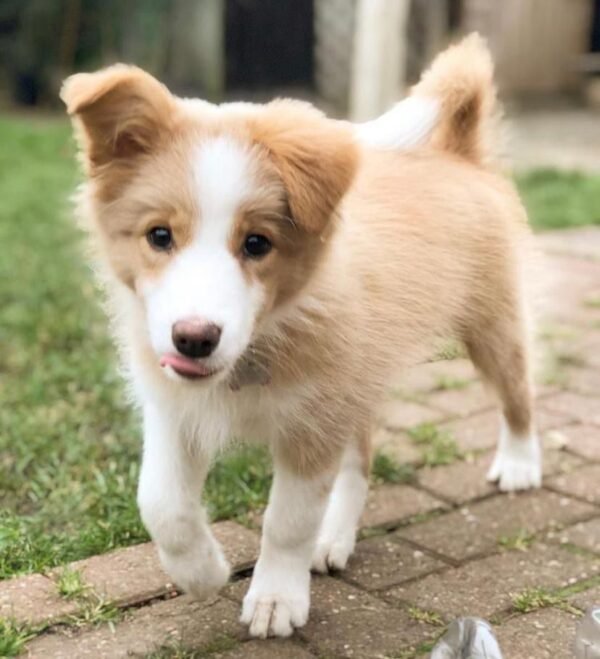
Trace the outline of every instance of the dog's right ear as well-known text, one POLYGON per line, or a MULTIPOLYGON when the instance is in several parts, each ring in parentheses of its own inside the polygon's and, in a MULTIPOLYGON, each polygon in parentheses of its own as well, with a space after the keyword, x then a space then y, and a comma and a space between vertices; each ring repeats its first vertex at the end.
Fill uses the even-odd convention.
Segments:
POLYGON ((149 74, 136 67, 118 64, 94 73, 82 73, 73 75, 64 82, 60 95, 75 123, 87 173, 92 177, 113 162, 122 164, 140 155, 150 153, 170 132, 176 112, 174 98, 166 88, 149 74))

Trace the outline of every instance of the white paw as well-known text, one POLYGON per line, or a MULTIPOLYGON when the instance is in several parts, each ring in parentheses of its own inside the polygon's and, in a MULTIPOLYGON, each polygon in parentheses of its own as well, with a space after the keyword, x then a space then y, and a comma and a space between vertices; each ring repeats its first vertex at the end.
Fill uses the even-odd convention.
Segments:
POLYGON ((249 625, 249 632, 251 636, 262 638, 269 636, 289 637, 293 632, 294 628, 302 627, 307 623, 310 601, 310 593, 309 589, 310 575, 307 569, 305 576, 265 571, 263 575, 259 574, 254 577, 249 590, 244 599, 241 618, 242 623, 249 625))
POLYGON ((499 489, 503 491, 514 491, 540 487, 542 479, 542 468, 541 453, 538 440, 534 435, 528 438, 522 438, 504 437, 500 442, 493 462, 486 477, 490 481, 497 481, 499 489))
POLYGON ((230 567, 215 539, 211 538, 201 545, 183 553, 173 554, 159 550, 160 559, 167 574, 172 578, 176 585, 196 599, 202 600, 214 594, 226 584, 230 575, 230 567))
POLYGON ((313 554, 312 563, 312 569, 317 572, 322 573, 326 573, 330 570, 344 570, 348 561, 354 550, 356 533, 353 531, 340 532, 334 537, 326 537, 319 538, 313 554))

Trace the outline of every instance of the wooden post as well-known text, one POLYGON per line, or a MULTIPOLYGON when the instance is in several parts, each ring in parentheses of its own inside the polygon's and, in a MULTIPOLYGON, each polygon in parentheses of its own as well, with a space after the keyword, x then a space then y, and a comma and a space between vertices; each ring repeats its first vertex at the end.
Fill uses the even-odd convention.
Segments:
POLYGON ((406 30, 411 0, 357 0, 356 17, 350 91, 350 115, 352 120, 359 121, 371 119, 382 113, 399 97, 405 86, 406 56, 406 30))

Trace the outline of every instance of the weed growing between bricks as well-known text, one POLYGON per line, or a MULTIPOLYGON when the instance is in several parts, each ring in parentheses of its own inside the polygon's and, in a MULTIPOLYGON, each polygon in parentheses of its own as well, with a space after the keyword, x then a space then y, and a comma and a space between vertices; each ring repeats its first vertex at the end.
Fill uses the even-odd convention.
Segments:
POLYGON ((414 466, 406 463, 400 463, 389 455, 380 451, 375 454, 373 461, 371 470, 373 481, 377 483, 408 484, 413 483, 416 479, 416 472, 414 466))
POLYGON ((114 630, 114 624, 124 617, 124 611, 94 592, 91 588, 83 584, 80 577, 74 577, 77 571, 69 570, 58 577, 57 591, 61 597, 75 601, 81 606, 75 614, 70 614, 43 624, 31 625, 6 618, 0 617, 0 657, 8 657, 19 656, 25 648, 26 643, 38 636, 52 629, 63 628, 72 630, 95 625, 108 624, 114 630), (66 572, 68 577, 63 577, 66 572))
POLYGON ((517 593, 512 594, 511 601, 511 606, 509 610, 492 617, 491 622, 500 625, 505 623, 517 616, 532 613, 542 609, 551 608, 563 611, 578 618, 584 615, 584 610, 568 601, 574 595, 588 591, 600 585, 600 575, 595 575, 564 587, 555 589, 539 587, 529 588, 517 593))
POLYGON ((498 546, 506 550, 515 550, 525 552, 535 540, 535 535, 525 529, 521 529, 514 534, 506 536, 501 536, 498 540, 498 546))
MULTIPOLYGON (((149 604, 149 601, 133 606, 119 607, 99 594, 90 586, 84 582, 82 574, 77 570, 67 566, 55 575, 55 583, 57 594, 62 598, 75 602, 79 607, 75 613, 65 615, 42 624, 31 625, 0 617, 0 657, 8 657, 17 656, 23 651, 25 644, 40 635, 54 630, 61 629, 71 632, 89 627, 107 624, 113 630, 116 623, 124 619, 128 611, 149 604)), ((161 598, 153 598, 152 602, 156 601, 161 598)))
POLYGON ((571 606, 565 601, 565 597, 557 592, 553 592, 543 588, 533 588, 524 591, 513 596, 512 603, 512 611, 523 614, 528 613, 544 608, 557 608, 580 614, 580 611, 571 606))
POLYGON ((456 461, 463 459, 464 455, 459 448, 455 440, 449 432, 440 430, 437 426, 431 423, 423 423, 413 428, 408 431, 409 436, 415 445, 421 448, 423 464, 432 467, 451 464, 456 461))
POLYGON ((408 615, 414 620, 438 627, 444 627, 446 624, 437 612, 431 611, 414 606, 410 606, 408 609, 408 615))
POLYGON ((84 584, 83 576, 79 570, 74 569, 69 566, 65 566, 60 572, 56 580, 57 591, 60 596, 67 599, 81 600, 89 587, 84 584))

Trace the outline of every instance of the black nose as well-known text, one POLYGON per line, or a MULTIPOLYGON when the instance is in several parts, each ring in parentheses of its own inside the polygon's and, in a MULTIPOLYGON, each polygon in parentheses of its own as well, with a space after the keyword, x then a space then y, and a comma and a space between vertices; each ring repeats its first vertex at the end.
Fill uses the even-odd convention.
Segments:
POLYGON ((209 356, 215 349, 219 342, 221 334, 221 328, 215 324, 199 319, 177 321, 172 328, 172 341, 177 350, 186 357, 196 358, 209 356))

